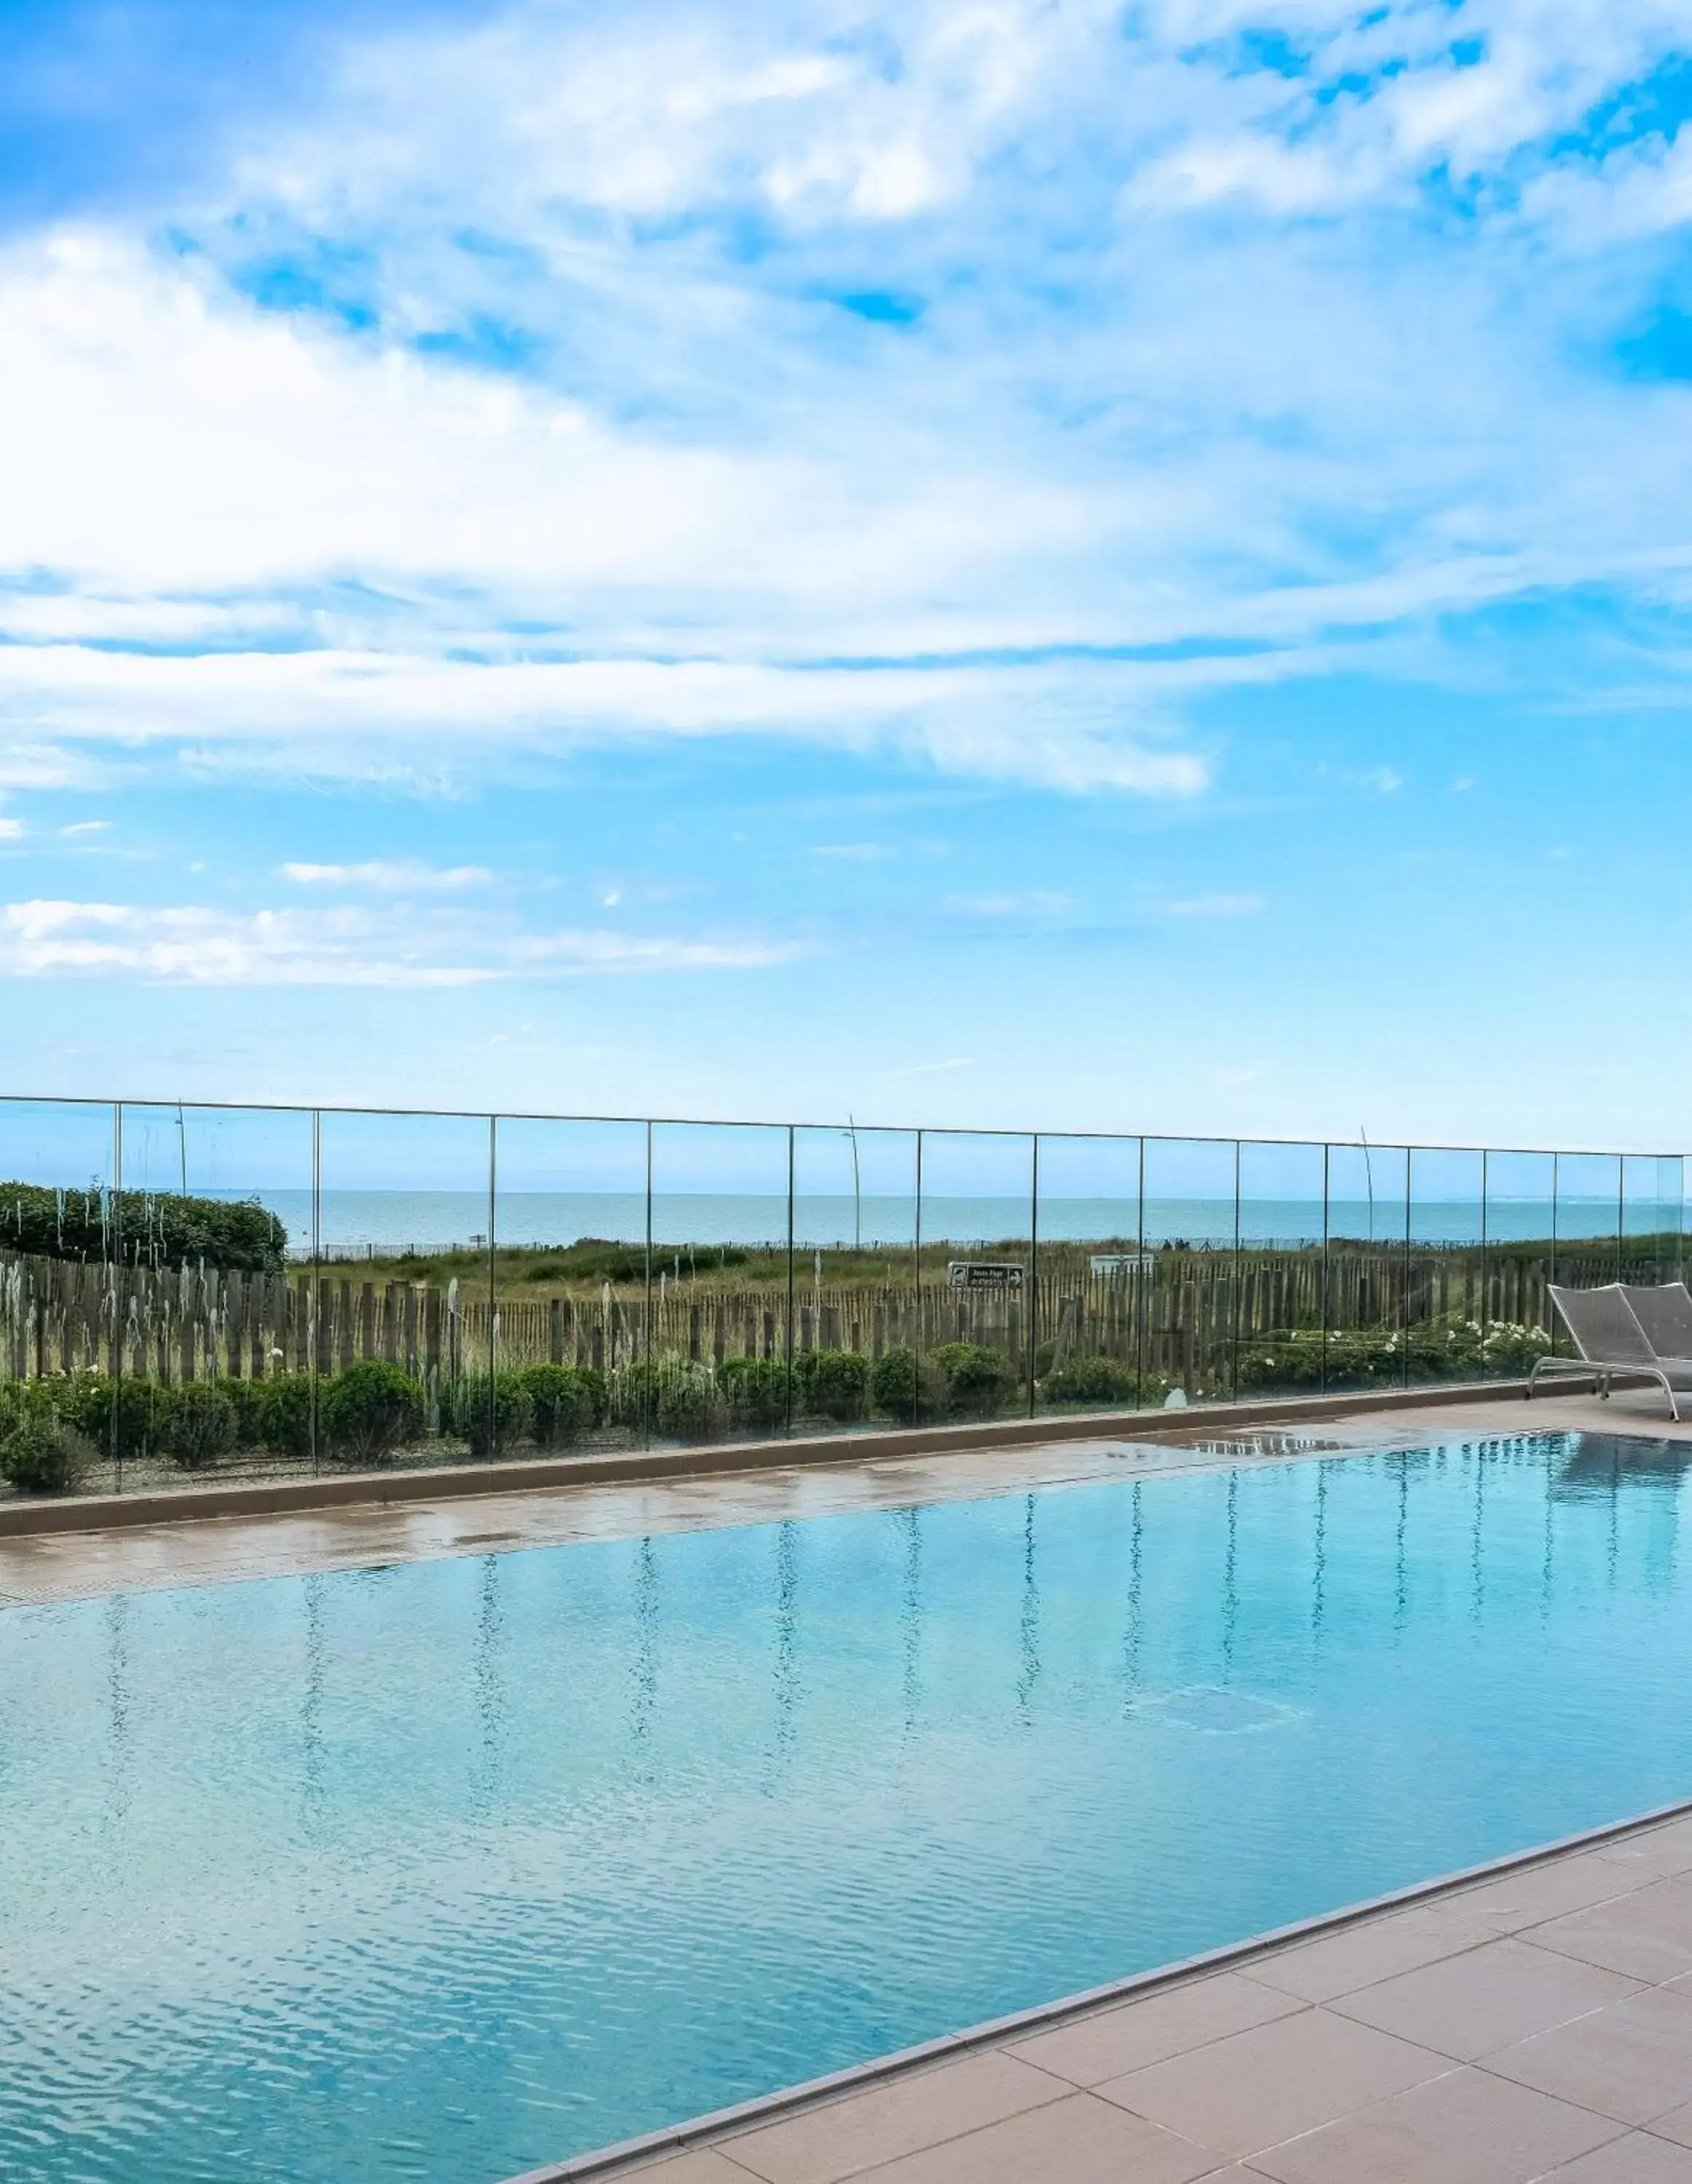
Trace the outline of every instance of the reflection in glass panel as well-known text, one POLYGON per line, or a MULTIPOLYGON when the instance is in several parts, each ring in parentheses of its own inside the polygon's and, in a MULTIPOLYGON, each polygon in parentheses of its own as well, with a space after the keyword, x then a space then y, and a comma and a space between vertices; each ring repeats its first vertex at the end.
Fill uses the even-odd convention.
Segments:
POLYGON ((1616 1156, 1561 1153, 1556 1158, 1556 1279, 1560 1285, 1574 1288, 1599 1286, 1616 1281, 1620 1273, 1621 1163, 1616 1156))
POLYGON ((1404 1339, 1408 1235, 1408 1154, 1403 1148, 1335 1144, 1328 1147, 1328 1245, 1326 1288, 1327 1384, 1343 1390, 1404 1383, 1406 1370, 1404 1339))
MULTIPOLYGON (((651 1256, 644 1315, 646 1362, 618 1374, 612 1390, 613 1417, 660 1442, 687 1444, 738 1433, 760 1438, 781 1429, 786 1392, 783 1364, 788 1351, 789 1131, 784 1127, 654 1123, 651 1139, 651 1256)), ((815 1317, 808 1323, 814 1349, 817 1333, 815 1317)))
POLYGON ((1486 1377, 1487 1365, 1483 1313, 1485 1221, 1483 1156, 1480 1151, 1423 1148, 1411 1152, 1410 1249, 1405 1280, 1406 1374, 1412 1385, 1486 1377))
POLYGON ((1484 1323, 1488 1368, 1496 1377, 1518 1378, 1529 1370, 1534 1359, 1558 1347, 1561 1331, 1546 1291, 1551 1278, 1556 1225, 1553 1155, 1536 1152, 1489 1151, 1486 1155, 1486 1229, 1484 1323))
POLYGON ((1027 1410, 1029 1404, 1032 1282, 1033 1141, 1028 1135, 924 1132, 922 1137, 922 1403, 925 1414, 960 1418, 1027 1410))
POLYGON ((260 1476, 297 1470, 314 1461, 316 1417, 311 1375, 313 1306, 313 1122, 309 1112, 132 1103, 121 1110, 123 1268, 119 1303, 123 1373, 132 1386, 120 1407, 125 1457, 138 1467, 136 1483, 164 1484, 181 1474, 260 1476))
POLYGON ((1237 1149, 1233 1140, 1181 1140, 1149 1137, 1145 1141, 1144 1228, 1146 1248, 1154 1254, 1154 1271, 1148 1292, 1144 1346, 1144 1400, 1154 1403, 1177 1392, 1189 1401, 1225 1399, 1233 1392, 1236 1364, 1235 1284, 1237 1149))
POLYGON ((1240 1147, 1240 1256, 1238 1266, 1238 1385, 1241 1394, 1287 1393, 1320 1389, 1322 1379, 1322 1282, 1324 1233, 1324 1150, 1320 1145, 1243 1143, 1240 1147))
POLYGON ((555 1452, 578 1446, 626 1444, 638 1435, 639 1423, 610 1415, 618 1374, 637 1362, 646 1291, 646 1129, 643 1123, 500 1117, 495 1131, 495 1309, 493 1336, 497 1408, 504 1413, 503 1438, 515 1445, 555 1452))
MULTIPOLYGON (((806 1431, 910 1422, 917 1412, 916 1138, 915 1134, 849 1125, 795 1130, 793 1202, 795 1362, 792 1410, 806 1431)), ((764 1376, 750 1374, 742 1403, 759 1396, 764 1376)))
POLYGON ((493 1289, 490 1125, 487 1117, 324 1112, 320 1123, 320 1255, 308 1340, 319 1380, 320 1458, 357 1468, 386 1462, 454 1462, 503 1452, 513 1437, 509 1407, 498 1405, 490 1370, 493 1289), (364 1369, 378 1362, 391 1368, 390 1376, 364 1369))
POLYGON ((62 1388, 76 1435, 15 1485, 0 1483, 0 1496, 19 1491, 114 1491, 120 1484, 105 1393, 117 1366, 115 1305, 121 1242, 114 1181, 114 1117, 110 1105, 91 1102, 37 1102, 0 1100, 0 1434, 8 1429, 18 1382, 73 1379, 62 1388))
POLYGON ((1094 1411, 1138 1406, 1139 1351, 1147 1277, 1150 1263, 1141 1245, 1139 1197, 1141 1147, 1138 1139, 1042 1135, 1038 1149, 1038 1267, 1035 1329, 1038 1402, 1042 1409, 1094 1411))
POLYGON ((1670 1283, 1681 1278, 1684 1221, 1684 1162, 1679 1156, 1627 1156, 1622 1160, 1622 1278, 1634 1283, 1670 1283))

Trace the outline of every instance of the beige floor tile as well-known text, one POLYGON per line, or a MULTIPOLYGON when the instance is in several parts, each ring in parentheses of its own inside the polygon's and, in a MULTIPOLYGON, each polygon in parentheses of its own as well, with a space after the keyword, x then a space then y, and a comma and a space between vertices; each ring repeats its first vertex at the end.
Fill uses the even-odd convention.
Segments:
POLYGON ((713 2149, 703 2148, 662 2158, 637 2172, 643 2184, 748 2184, 747 2172, 713 2149))
POLYGON ((1448 2059, 1322 2010, 1311 2009, 1128 2075, 1098 2087, 1100 2095, 1229 2159, 1253 2153, 1450 2069, 1448 2059))
POLYGON ((1361 2022, 1460 2059, 1471 2060, 1621 1999, 1636 1990, 1636 1984, 1606 1970, 1508 1938, 1395 1977, 1338 1999, 1330 2008, 1361 2022))
POLYGON ((1523 1937, 1537 1945, 1641 1980, 1661 1983, 1692 1970, 1692 1884, 1672 1879, 1654 1881, 1614 1902, 1595 1905, 1531 1928, 1523 1937))
POLYGON ((1550 2172, 1543 2184, 1692 2184, 1692 2153, 1647 2133, 1634 2131, 1550 2172))
POLYGON ((1435 1908, 1416 1908, 1366 1922, 1333 1936, 1285 1950, 1253 1964, 1244 1975, 1310 2002, 1321 2003, 1410 1970, 1451 1956, 1495 1937, 1495 1925, 1479 1916, 1465 1917, 1435 1908))
POLYGON ((766 2184, 829 2184, 1068 2094, 1072 2089, 1061 2080, 998 2051, 989 2051, 842 2098, 821 2107, 722 2142, 724 2152, 766 2184))
POLYGON ((1654 2119, 1650 2126, 1652 2134, 1670 2139, 1689 2149, 1692 2149, 1692 2100, 1654 2119))
POLYGON ((1233 1974, 1223 1974, 1116 2008, 1054 2031, 1012 2043, 1008 2053, 1081 2086, 1092 2086, 1297 2011, 1304 2006, 1295 1999, 1233 1974))
POLYGON ((1560 1858, 1550 1864, 1508 1875, 1448 1899, 1443 1908, 1451 1914, 1486 1919, 1503 1931, 1515 1931, 1623 1893, 1632 1885, 1627 1874, 1594 1852, 1560 1858))
POLYGON ((1692 2086, 1692 1999, 1663 1989, 1647 1989, 1632 1997, 1484 2057, 1486 2069, 1628 2124, 1643 2125, 1678 2106, 1692 2086))
POLYGON ((1664 1878, 1692 1872, 1692 1820, 1683 1819, 1619 1841, 1600 1851, 1597 1855, 1634 1874, 1664 1878))
POLYGON ((1077 2092, 1057 2102, 870 2171, 867 2184, 1188 2184, 1214 2171, 1215 2158, 1202 2148, 1088 2093, 1077 2092))
POLYGON ((1250 2166, 1281 2184, 1526 2184, 1619 2134, 1614 2123, 1525 2087, 1465 2068, 1411 2090, 1252 2159, 1250 2166))

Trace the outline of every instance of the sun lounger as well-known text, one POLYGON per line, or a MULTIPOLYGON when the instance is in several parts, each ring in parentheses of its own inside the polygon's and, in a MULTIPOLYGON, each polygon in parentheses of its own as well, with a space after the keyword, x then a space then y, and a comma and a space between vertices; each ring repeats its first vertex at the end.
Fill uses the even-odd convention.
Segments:
POLYGON ((1641 1379, 1659 1384, 1667 1397, 1672 1418, 1679 1421, 1678 1393, 1692 1392, 1692 1360, 1658 1356, 1619 1283, 1587 1290, 1572 1290, 1549 1285, 1553 1303, 1580 1353, 1578 1358, 1548 1357, 1537 1360, 1530 1373, 1527 1394, 1531 1398, 1543 1374, 1560 1373, 1596 1381, 1600 1396, 1607 1399, 1613 1379, 1641 1379))
POLYGON ((1621 1284, 1624 1297, 1656 1357, 1681 1361, 1692 1358, 1692 1294, 1683 1281, 1653 1285, 1621 1284))

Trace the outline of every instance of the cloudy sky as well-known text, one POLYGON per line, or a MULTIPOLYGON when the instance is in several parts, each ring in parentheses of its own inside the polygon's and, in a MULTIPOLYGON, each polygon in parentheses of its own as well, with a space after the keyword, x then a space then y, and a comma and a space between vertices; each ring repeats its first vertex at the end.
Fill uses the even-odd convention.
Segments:
POLYGON ((1692 76, 1686 0, 651 0, 497 6, 450 0, 0 0, 0 1089, 1285 1133, 1682 1146, 1692 1038, 1681 982, 1692 933, 1692 76))

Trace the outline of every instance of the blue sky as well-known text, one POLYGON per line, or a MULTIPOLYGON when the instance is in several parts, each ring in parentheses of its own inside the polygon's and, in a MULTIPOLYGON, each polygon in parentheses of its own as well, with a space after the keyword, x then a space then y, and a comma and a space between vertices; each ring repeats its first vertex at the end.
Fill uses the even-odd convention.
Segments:
POLYGON ((1315 0, 910 0, 520 5, 0 3, 0 1089, 1301 1134, 1680 1147, 1692 1035, 1677 992, 1689 941, 1687 670, 1692 633, 1692 85, 1683 0, 1415 0, 1358 9, 1315 0))

